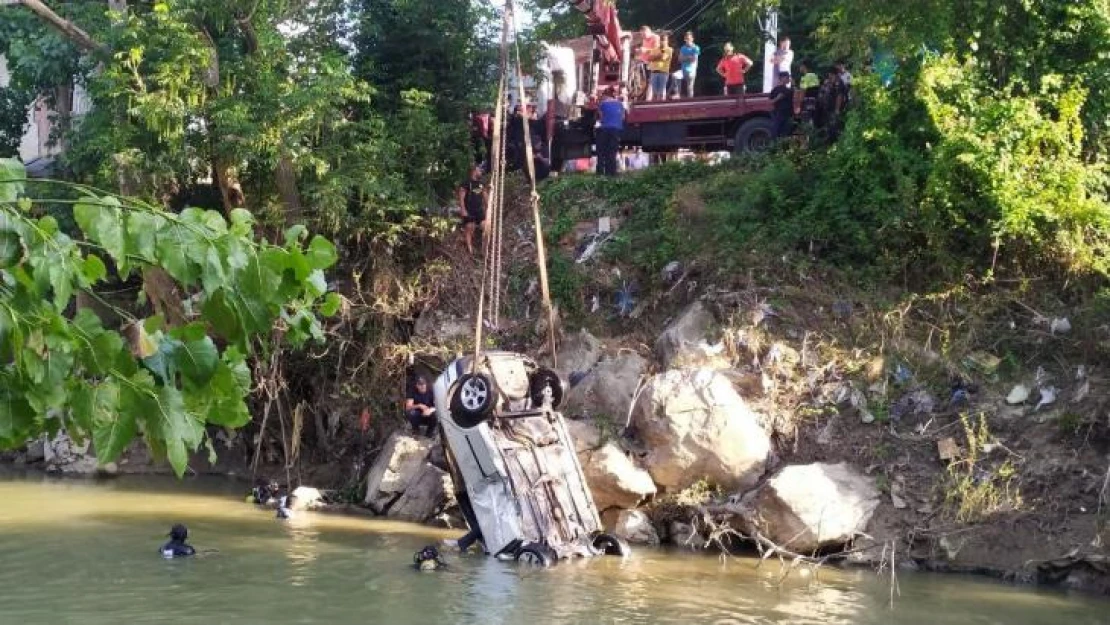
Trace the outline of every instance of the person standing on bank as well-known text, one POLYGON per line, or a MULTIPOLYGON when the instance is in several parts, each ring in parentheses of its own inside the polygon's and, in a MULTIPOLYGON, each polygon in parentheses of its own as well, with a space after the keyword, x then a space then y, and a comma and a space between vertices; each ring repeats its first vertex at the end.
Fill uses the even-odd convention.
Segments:
POLYGON ((694 34, 690 31, 686 31, 684 38, 684 43, 679 50, 679 61, 681 65, 681 97, 690 98, 694 97, 694 86, 701 49, 694 41, 694 34))
POLYGON ((724 95, 743 95, 745 88, 745 74, 752 66, 752 60, 745 55, 735 52, 732 43, 725 43, 724 48, 724 56, 719 62, 716 68, 718 74, 724 79, 725 84, 724 95))
POLYGON ((669 38, 668 34, 661 34, 659 47, 651 55, 651 62, 649 62, 651 99, 662 100, 667 99, 667 87, 673 53, 673 49, 669 45, 669 38))
POLYGON ((476 164, 471 169, 469 178, 457 190, 460 214, 463 221, 466 246, 469 253, 474 254, 473 240, 475 230, 480 227, 484 228, 486 219, 485 210, 485 189, 482 183, 482 167, 476 164))
POLYGON ((434 395, 430 389, 426 378, 418 375, 405 401, 405 409, 406 415, 415 432, 419 433, 421 427, 425 428, 425 434, 429 439, 433 436, 437 423, 434 395))
POLYGON ((776 138, 783 138, 791 135, 794 109, 794 92, 791 82, 791 76, 789 72, 779 72, 778 77, 778 84, 770 93, 770 99, 773 105, 772 120, 772 132, 776 138))
POLYGON ((791 69, 794 58, 794 53, 791 47, 791 42, 790 38, 784 36, 779 40, 778 47, 772 57, 774 76, 778 77, 782 73, 791 73, 791 69))
POLYGON ((617 99, 615 89, 610 86, 604 93, 599 109, 600 124, 596 131, 595 140, 597 155, 596 174, 614 176, 618 174, 618 165, 617 161, 620 144, 620 136, 622 132, 625 118, 625 109, 623 103, 617 99))

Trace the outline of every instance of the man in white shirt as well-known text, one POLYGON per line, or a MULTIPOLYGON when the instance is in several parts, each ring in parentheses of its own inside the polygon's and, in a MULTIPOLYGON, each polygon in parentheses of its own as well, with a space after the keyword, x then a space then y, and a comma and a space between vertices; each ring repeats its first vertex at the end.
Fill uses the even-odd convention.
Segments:
POLYGON ((794 53, 791 49, 791 42, 790 38, 784 36, 779 40, 778 47, 773 56, 774 74, 777 78, 782 72, 791 73, 791 67, 794 57, 794 53))

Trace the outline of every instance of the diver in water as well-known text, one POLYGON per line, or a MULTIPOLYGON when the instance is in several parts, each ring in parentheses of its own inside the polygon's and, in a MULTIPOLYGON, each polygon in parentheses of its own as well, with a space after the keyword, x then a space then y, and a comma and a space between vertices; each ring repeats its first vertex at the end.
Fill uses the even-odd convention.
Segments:
POLYGON ((437 549, 433 546, 429 545, 414 554, 414 568, 421 571, 437 570, 446 567, 446 563, 442 559, 437 549))
POLYGON ((266 505, 272 500, 279 497, 280 487, 276 480, 260 480, 248 495, 247 502, 262 505, 266 505))
POLYGON ((286 520, 294 517, 294 509, 297 499, 295 495, 289 495, 281 498, 277 511, 276 517, 279 519, 286 520))
POLYGON ((161 547, 160 552, 163 557, 168 559, 192 556, 196 554, 196 550, 190 545, 185 542, 188 537, 188 531, 186 526, 182 524, 175 524, 171 529, 169 535, 170 539, 166 544, 161 547))

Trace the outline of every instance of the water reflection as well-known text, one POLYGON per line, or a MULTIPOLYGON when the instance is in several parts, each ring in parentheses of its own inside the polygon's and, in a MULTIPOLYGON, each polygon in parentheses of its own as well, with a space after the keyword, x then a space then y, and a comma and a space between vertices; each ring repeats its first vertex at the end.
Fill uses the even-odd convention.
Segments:
POLYGON ((243 504, 237 484, 169 481, 63 482, 35 480, 0 482, 0 555, 0 603, 3 623, 107 625, 136 622, 193 625, 234 622, 282 625, 293 623, 381 623, 390 625, 639 624, 943 625, 1065 623, 1069 625, 1105 624, 1110 604, 1096 599, 1020 589, 967 578, 902 575, 902 597, 891 611, 886 580, 865 571, 844 572, 826 568, 815 574, 794 574, 782 581, 778 563, 738 559, 721 560, 701 554, 639 550, 630 559, 607 558, 566 562, 552 569, 534 569, 479 556, 448 556, 449 570, 422 574, 410 567, 414 550, 453 533, 367 519, 307 514, 279 523, 270 511, 243 504), (163 561, 155 552, 171 523, 188 522, 193 544, 219 553, 191 561, 163 561))

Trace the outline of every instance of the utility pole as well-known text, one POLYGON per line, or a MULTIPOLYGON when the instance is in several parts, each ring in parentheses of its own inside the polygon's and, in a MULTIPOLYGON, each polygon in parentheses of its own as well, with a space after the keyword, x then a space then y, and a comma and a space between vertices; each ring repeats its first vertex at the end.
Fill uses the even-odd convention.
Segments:
POLYGON ((774 87, 776 78, 774 74, 774 55, 777 49, 779 29, 778 21, 779 15, 777 9, 770 6, 766 11, 765 18, 759 21, 759 26, 764 38, 763 79, 763 93, 769 93, 774 87))

